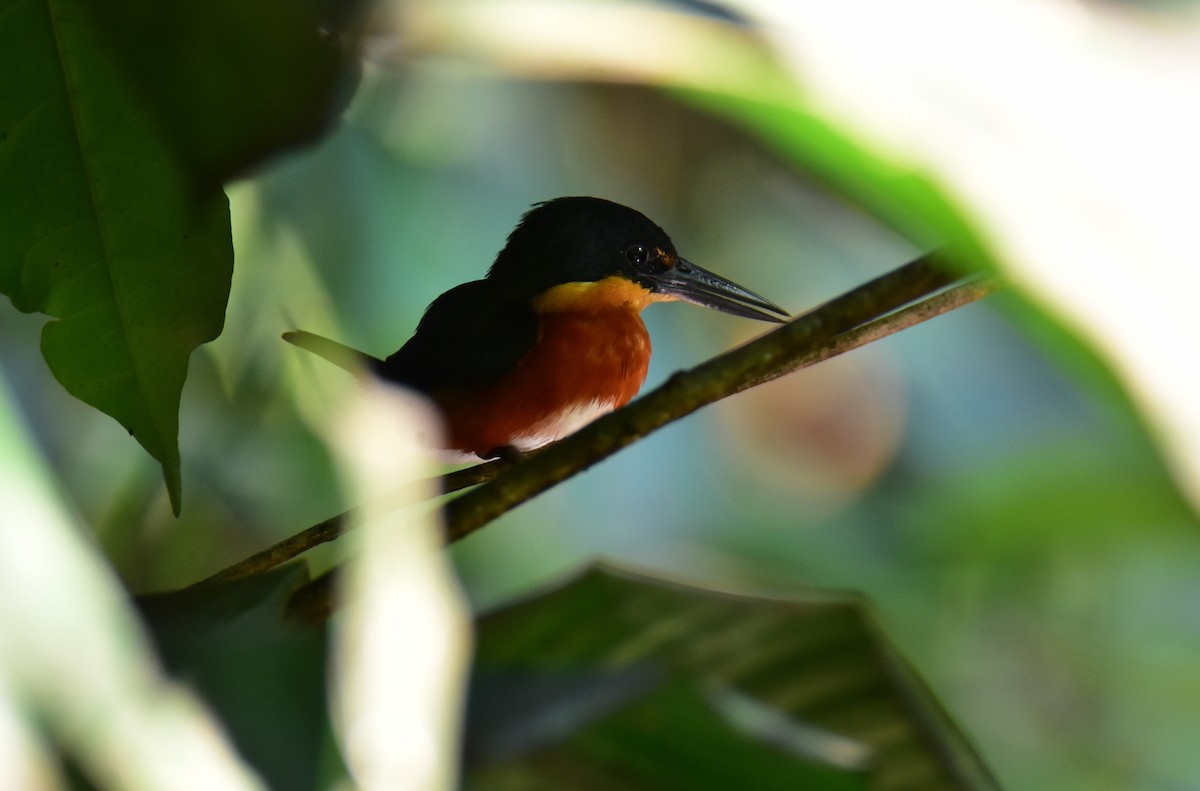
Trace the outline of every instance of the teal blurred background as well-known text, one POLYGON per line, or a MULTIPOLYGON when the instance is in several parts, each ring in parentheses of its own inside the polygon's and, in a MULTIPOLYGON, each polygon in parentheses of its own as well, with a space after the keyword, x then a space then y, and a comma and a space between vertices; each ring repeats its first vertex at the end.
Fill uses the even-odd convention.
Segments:
MULTIPOLYGON (((498 521, 452 550, 463 584, 475 604, 489 608, 597 557, 710 587, 779 594, 819 587, 861 591, 878 611, 881 627, 908 654, 1008 788, 1165 789, 1195 787, 1200 693, 1200 542, 1196 520, 1172 484, 1126 399, 1087 350, 1011 293, 973 305, 848 355, 726 401, 669 427, 498 521)), ((346 507, 317 419, 335 409, 341 374, 280 341, 280 332, 302 326, 383 357, 407 339, 426 304, 449 286, 482 276, 516 219, 535 201, 572 193, 601 196, 639 208, 665 228, 685 256, 800 312, 911 259, 919 250, 737 130, 661 92, 631 86, 524 81, 418 58, 403 69, 371 67, 337 132, 313 150, 285 158, 231 188, 238 261, 226 332, 194 356, 181 414, 185 498, 182 518, 172 519, 157 469, 119 427, 61 393, 36 353, 42 318, 5 312, 5 367, 78 509, 133 591, 181 587, 346 507)), ((760 325, 685 305, 657 305, 645 313, 655 349, 647 388, 764 330, 760 325)), ((337 546, 313 554, 318 567, 336 559, 337 546)))

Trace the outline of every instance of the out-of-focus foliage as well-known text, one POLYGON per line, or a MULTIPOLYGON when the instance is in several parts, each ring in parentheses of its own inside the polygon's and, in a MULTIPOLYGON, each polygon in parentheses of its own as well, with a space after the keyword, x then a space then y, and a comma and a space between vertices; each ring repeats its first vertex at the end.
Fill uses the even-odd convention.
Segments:
POLYGON ((135 791, 180 791, 203 788, 257 791, 263 787, 252 769, 244 764, 225 738, 220 725, 196 696, 178 681, 163 678, 146 632, 107 563, 84 541, 12 405, 6 377, 0 376, 0 675, 0 715, 5 719, 0 741, 5 786, 31 791, 65 788, 64 763, 99 787, 135 791))
POLYGON ((239 752, 271 789, 318 789, 318 768, 336 752, 326 742, 329 738, 324 682, 326 675, 325 629, 283 622, 281 618, 287 598, 303 571, 294 564, 257 576, 216 586, 150 596, 139 600, 139 608, 153 634, 166 671, 187 681, 217 714, 239 752))
POLYGON ((923 687, 876 629, 858 600, 825 596, 797 601, 755 600, 672 586, 598 568, 537 599, 516 604, 481 618, 465 746, 467 781, 477 788, 702 788, 941 789, 993 789, 993 781, 923 687))
POLYGON ((191 177, 201 184, 220 185, 231 177, 299 145, 315 141, 330 128, 353 94, 358 72, 357 21, 362 3, 351 0, 323 3, 280 0, 144 3, 134 0, 119 0, 88 10, 96 32, 106 37, 191 177))
POLYGON ((180 395, 192 350, 221 333, 233 262, 228 205, 220 186, 228 176, 328 127, 338 96, 346 45, 329 32, 321 33, 315 9, 303 3, 225 3, 107 4, 102 12, 86 3, 9 0, 0 6, 0 185, 0 236, 0 289, 18 309, 53 315, 42 336, 42 350, 56 377, 71 394, 114 417, 161 463, 174 509, 179 511, 181 487, 177 441, 180 395))
POLYGON ((179 399, 192 349, 220 334, 233 260, 226 200, 218 186, 197 191, 103 37, 88 22, 84 3, 10 2, 0 7, 0 141, 0 289, 19 310, 41 312, 57 318, 42 331, 42 350, 51 369, 69 393, 115 417, 161 464, 177 511, 181 488, 177 442, 179 399))

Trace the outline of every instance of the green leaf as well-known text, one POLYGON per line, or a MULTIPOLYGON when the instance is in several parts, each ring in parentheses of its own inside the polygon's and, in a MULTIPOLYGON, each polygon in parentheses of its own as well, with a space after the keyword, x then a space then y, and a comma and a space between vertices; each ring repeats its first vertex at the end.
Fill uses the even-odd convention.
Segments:
POLYGON ((697 686, 679 679, 634 704, 586 728, 572 738, 569 745, 592 763, 620 765, 637 787, 661 789, 670 788, 719 791, 742 787, 765 791, 804 788, 828 791, 866 791, 870 779, 866 772, 831 765, 790 753, 769 741, 738 730, 697 686))
POLYGON ((197 192, 150 113, 104 43, 88 25, 88 5, 80 0, 2 0, 0 8, 0 216, 0 288, 22 312, 44 312, 58 319, 45 327, 41 347, 52 372, 71 394, 114 417, 161 463, 175 512, 179 511, 181 491, 177 412, 191 350, 221 333, 232 272, 233 257, 227 200, 219 188, 197 192))
POLYGON ((314 140, 326 131, 352 94, 359 74, 354 27, 362 0, 325 3, 324 18, 318 16, 318 4, 309 0, 168 0, 149 4, 140 0, 111 0, 91 6, 95 25, 113 42, 118 56, 193 176, 203 183, 218 184, 286 148, 314 140))
POLYGON ((296 585, 307 579, 305 565, 290 564, 268 572, 227 582, 199 585, 179 591, 140 597, 138 602, 169 673, 187 680, 217 713, 243 756, 275 789, 316 789, 330 731, 325 688, 326 662, 326 629, 298 625, 282 619, 286 601, 296 585))
POLYGON ((796 602, 734 597, 596 568, 555 591, 481 617, 468 727, 468 782, 474 788, 685 789, 799 787, 817 789, 995 789, 989 772, 916 675, 879 632, 860 599, 819 594, 796 602), (506 679, 516 696, 501 694, 506 679))

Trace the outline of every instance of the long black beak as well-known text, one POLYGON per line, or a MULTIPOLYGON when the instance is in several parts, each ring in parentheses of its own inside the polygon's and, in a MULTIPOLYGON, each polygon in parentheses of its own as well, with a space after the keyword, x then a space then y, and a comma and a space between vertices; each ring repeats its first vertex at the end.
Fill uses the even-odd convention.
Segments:
POLYGON ((789 316, 788 312, 772 302, 757 294, 679 257, 671 268, 646 278, 653 291, 702 306, 716 309, 733 315, 765 321, 781 323, 789 316))

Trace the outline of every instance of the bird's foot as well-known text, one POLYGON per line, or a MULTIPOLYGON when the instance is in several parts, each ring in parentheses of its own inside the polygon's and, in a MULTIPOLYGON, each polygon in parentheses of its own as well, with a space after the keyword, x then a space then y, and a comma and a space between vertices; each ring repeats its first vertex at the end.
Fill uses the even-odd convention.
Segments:
POLYGON ((477 454, 485 461, 495 459, 514 464, 525 458, 525 454, 519 449, 512 445, 504 445, 490 450, 484 453, 477 454))

